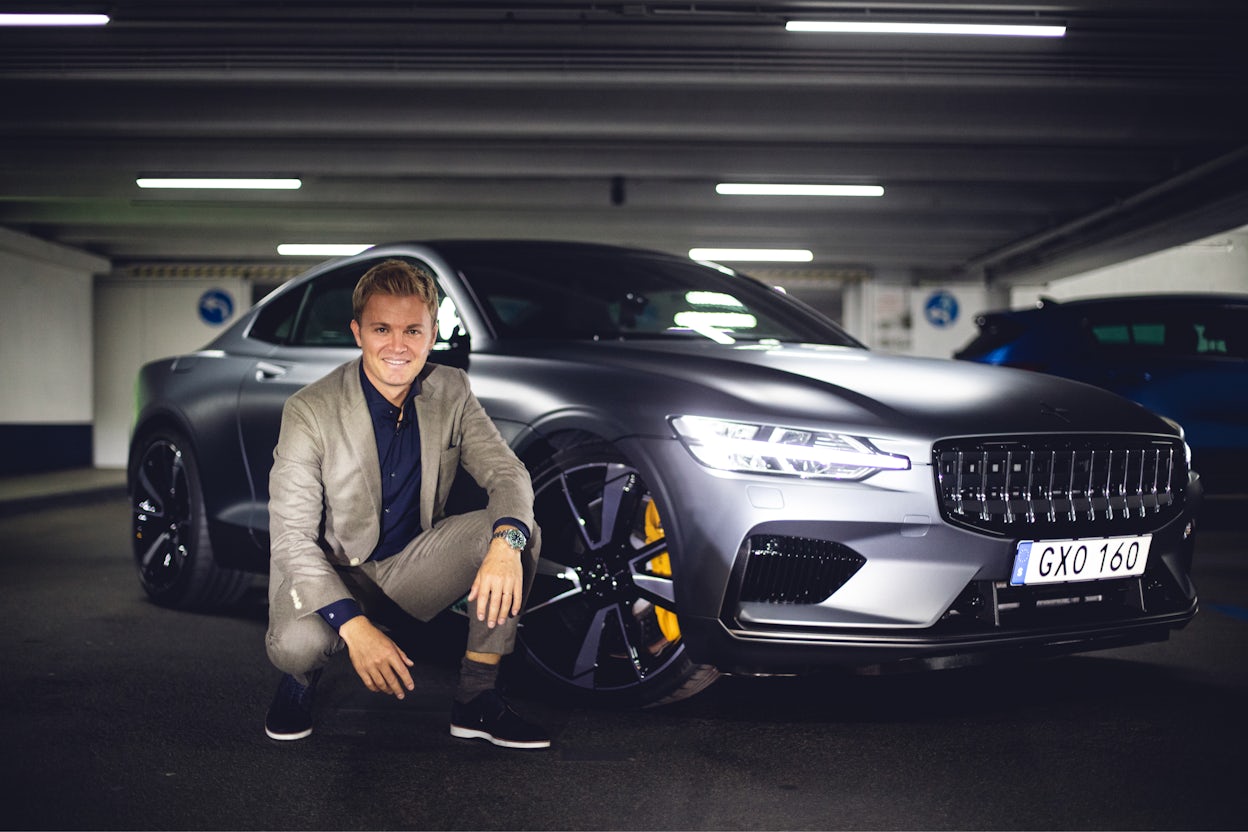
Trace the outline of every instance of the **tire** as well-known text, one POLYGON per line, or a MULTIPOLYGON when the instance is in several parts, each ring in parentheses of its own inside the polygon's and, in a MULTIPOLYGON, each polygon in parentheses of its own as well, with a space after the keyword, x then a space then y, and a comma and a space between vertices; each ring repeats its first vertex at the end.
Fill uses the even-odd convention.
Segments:
POLYGON ((534 476, 535 515, 542 534, 541 558, 519 629, 520 651, 531 668, 562 692, 597 704, 631 706, 662 705, 692 696, 715 681, 720 673, 713 667, 693 663, 686 655, 686 644, 679 634, 671 562, 659 523, 645 520, 658 521, 657 507, 638 471, 611 445, 594 443, 558 450, 534 476))
POLYGON ((230 605, 239 601, 253 581, 248 573, 220 567, 215 561, 209 537, 198 466, 186 438, 172 432, 162 431, 147 436, 141 444, 131 482, 132 542, 140 583, 150 599, 159 605, 183 609, 207 609, 230 605))

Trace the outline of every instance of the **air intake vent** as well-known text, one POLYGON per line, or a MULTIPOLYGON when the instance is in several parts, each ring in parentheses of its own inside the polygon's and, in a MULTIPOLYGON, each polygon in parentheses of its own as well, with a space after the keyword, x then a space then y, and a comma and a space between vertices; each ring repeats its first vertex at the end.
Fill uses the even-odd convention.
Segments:
POLYGON ((866 560, 847 547, 835 542, 785 536, 762 535, 750 537, 748 558, 740 598, 744 602, 764 602, 780 604, 816 604, 826 599, 847 582, 866 560))
POLYGON ((1155 528, 1178 514, 1181 507, 1188 474, 1182 442, 1148 437, 1065 436, 949 440, 937 444, 933 452, 942 516, 953 523, 1003 535, 1054 534, 1064 536, 1139 532, 1155 528))

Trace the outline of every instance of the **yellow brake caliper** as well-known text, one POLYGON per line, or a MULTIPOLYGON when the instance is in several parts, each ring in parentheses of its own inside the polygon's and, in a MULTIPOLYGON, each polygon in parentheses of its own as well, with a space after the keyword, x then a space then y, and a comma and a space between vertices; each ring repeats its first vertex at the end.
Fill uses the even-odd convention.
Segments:
MULTIPOLYGON (((680 630, 677 617, 674 612, 656 605, 655 610, 657 622, 665 638, 670 642, 676 642, 680 637, 680 630)), ((659 513, 653 499, 646 506, 644 521, 646 544, 652 543, 662 538, 664 533, 659 513)), ((648 562, 649 571, 653 574, 662 577, 671 578, 673 573, 669 553, 665 551, 648 562)))

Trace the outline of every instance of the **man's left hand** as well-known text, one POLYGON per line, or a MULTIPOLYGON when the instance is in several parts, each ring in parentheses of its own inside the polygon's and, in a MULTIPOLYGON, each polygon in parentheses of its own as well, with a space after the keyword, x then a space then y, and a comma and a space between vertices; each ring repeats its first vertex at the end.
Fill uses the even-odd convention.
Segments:
POLYGON ((477 601, 477 616, 479 621, 487 621, 490 628, 503 624, 508 618, 519 614, 523 598, 523 571, 521 563, 521 553, 514 549, 503 539, 496 538, 491 540, 490 547, 467 596, 469 602, 477 601))

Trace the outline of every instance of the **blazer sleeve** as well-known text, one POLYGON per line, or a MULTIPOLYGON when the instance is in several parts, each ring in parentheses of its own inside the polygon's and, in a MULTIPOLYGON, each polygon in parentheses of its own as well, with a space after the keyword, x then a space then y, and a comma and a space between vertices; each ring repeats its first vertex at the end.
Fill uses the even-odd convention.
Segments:
POLYGON ((485 490, 488 497, 487 512, 493 521, 506 517, 520 520, 532 530, 536 528, 533 512, 534 496, 529 472, 504 440, 495 425, 471 390, 465 374, 456 370, 460 381, 462 401, 458 430, 460 466, 485 490))
POLYGON ((323 536, 324 488, 322 470, 325 454, 325 435, 315 411, 305 399, 296 394, 284 406, 279 437, 274 453, 274 462, 270 474, 270 519, 271 581, 286 581, 296 609, 303 615, 314 613, 323 606, 351 596, 329 558, 323 536))

